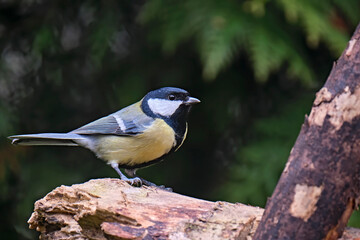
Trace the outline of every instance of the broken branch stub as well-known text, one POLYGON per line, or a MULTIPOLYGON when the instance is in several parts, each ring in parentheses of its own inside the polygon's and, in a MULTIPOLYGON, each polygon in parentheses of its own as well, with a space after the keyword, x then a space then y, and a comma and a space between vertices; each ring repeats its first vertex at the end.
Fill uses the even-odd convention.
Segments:
POLYGON ((349 43, 347 48, 334 66, 324 86, 317 94, 310 115, 306 118, 295 144, 291 152, 285 168, 271 198, 268 202, 262 219, 254 237, 256 239, 336 239, 341 236, 349 218, 358 200, 360 192, 360 83, 360 24, 349 43))

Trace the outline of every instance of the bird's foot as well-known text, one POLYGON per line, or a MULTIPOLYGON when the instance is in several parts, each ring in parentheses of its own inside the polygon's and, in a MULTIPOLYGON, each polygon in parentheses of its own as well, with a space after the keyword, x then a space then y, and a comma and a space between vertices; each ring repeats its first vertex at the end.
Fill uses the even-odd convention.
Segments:
POLYGON ((131 178, 121 179, 127 182, 128 183, 133 186, 137 186, 139 187, 143 185, 143 184, 142 180, 138 177, 133 177, 135 178, 131 178))
POLYGON ((163 186, 165 185, 159 185, 161 186, 156 186, 161 189, 169 192, 173 192, 173 189, 169 187, 163 186))
POLYGON ((159 188, 166 191, 173 192, 173 189, 172 188, 168 188, 163 185, 161 185, 159 186, 153 183, 142 178, 141 177, 142 184, 148 186, 159 188))
POLYGON ((130 185, 134 186, 138 186, 140 187, 143 183, 142 179, 138 178, 140 177, 134 177, 136 176, 132 175, 133 178, 129 178, 124 175, 120 170, 118 166, 118 163, 114 162, 111 162, 110 164, 116 171, 119 175, 121 180, 123 180, 130 184, 130 185))
POLYGON ((138 169, 125 169, 126 172, 131 178, 126 177, 120 170, 118 167, 118 164, 115 162, 110 163, 115 170, 116 170, 120 177, 120 179, 125 181, 130 184, 130 185, 139 187, 143 185, 148 186, 159 188, 163 190, 171 192, 173 191, 172 188, 168 188, 163 185, 159 186, 153 183, 142 178, 136 176, 136 170, 138 169))

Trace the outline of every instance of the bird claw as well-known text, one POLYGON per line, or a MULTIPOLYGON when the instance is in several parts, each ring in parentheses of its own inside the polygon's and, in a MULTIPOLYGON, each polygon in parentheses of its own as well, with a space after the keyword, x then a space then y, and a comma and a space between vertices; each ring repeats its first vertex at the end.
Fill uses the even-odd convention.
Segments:
POLYGON ((133 178, 129 179, 129 178, 125 180, 126 182, 133 186, 141 186, 143 184, 140 178, 138 177, 133 178))
POLYGON ((143 185, 152 187, 159 188, 159 189, 164 190, 169 192, 173 192, 173 189, 172 188, 168 188, 163 185, 160 185, 160 186, 153 183, 142 178, 140 178, 142 182, 143 185))
POLYGON ((163 185, 158 185, 160 186, 156 186, 156 187, 169 192, 173 192, 173 189, 169 187, 167 187, 163 185))

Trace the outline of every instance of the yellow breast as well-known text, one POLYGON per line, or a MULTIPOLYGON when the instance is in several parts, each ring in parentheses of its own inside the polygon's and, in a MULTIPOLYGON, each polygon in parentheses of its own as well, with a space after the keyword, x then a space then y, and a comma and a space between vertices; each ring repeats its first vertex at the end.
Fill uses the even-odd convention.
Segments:
POLYGON ((164 120, 158 119, 153 122, 153 123, 147 130, 140 134, 133 136, 103 136, 99 139, 96 150, 98 157, 109 162, 115 162, 121 165, 127 165, 132 166, 142 164, 158 158, 169 152, 175 144, 175 135, 173 129, 164 122, 164 120))

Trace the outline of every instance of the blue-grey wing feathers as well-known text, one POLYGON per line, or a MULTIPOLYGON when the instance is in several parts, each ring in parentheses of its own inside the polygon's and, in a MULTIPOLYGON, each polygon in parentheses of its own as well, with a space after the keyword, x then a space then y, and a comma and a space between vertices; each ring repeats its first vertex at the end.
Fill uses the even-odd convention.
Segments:
POLYGON ((80 145, 92 149, 93 147, 93 139, 90 135, 108 135, 129 136, 141 133, 149 126, 153 123, 154 119, 148 116, 141 111, 140 106, 141 102, 138 102, 127 107, 119 111, 85 125, 68 133, 44 133, 34 134, 16 135, 8 137, 12 140, 12 144, 27 145, 46 145, 69 146, 78 146, 80 145))
POLYGON ((104 117, 94 121, 79 128, 72 131, 70 132, 74 133, 87 135, 98 134, 118 134, 120 135, 121 133, 126 134, 121 129, 118 123, 115 118, 111 115, 104 117))
POLYGON ((146 127, 151 125, 154 120, 153 118, 149 117, 142 112, 140 108, 140 101, 127 107, 119 111, 99 119, 70 132, 82 135, 92 135, 97 134, 108 135, 112 135, 129 136, 138 134, 143 132, 146 128, 146 127))

